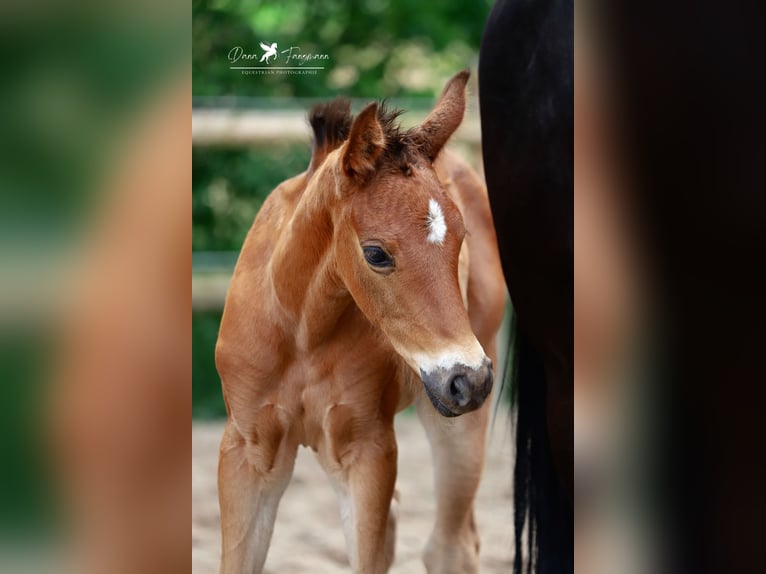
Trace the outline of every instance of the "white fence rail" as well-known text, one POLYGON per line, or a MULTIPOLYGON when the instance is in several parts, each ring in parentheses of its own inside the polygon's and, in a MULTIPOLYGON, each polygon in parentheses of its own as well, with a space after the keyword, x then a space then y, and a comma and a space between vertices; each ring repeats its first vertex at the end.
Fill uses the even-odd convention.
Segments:
MULTIPOLYGON (((231 109, 205 109, 192 111, 192 137, 193 145, 202 146, 241 146, 270 143, 274 141, 293 142, 308 142, 311 135, 305 112, 300 110, 284 111, 249 110, 243 111, 231 109)), ((474 112, 469 112, 461 126, 453 137, 453 142, 459 145, 480 146, 480 128, 478 115, 474 112)), ((413 112, 402 117, 403 126, 414 125, 424 119, 425 113, 413 112)))

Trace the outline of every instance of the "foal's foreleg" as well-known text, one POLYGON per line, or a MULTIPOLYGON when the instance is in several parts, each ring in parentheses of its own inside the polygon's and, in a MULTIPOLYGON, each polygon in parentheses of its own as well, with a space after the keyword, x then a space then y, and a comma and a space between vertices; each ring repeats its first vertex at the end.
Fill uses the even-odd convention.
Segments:
POLYGON ((396 524, 397 502, 393 497, 397 465, 397 449, 392 423, 359 425, 355 424, 348 408, 337 404, 328 414, 324 425, 328 447, 324 452, 320 452, 320 460, 327 471, 338 493, 350 563, 355 574, 385 574, 393 562, 396 524), (358 429, 364 429, 362 433, 354 432, 358 429))
POLYGON ((218 485, 221 514, 222 544, 221 574, 259 574, 262 570, 270 542, 279 502, 291 476, 296 454, 297 446, 289 444, 285 427, 279 421, 275 406, 266 406, 259 411, 249 433, 243 433, 230 420, 227 424, 221 444, 218 474, 218 485))
POLYGON ((489 399, 479 410, 454 418, 447 419, 437 413, 426 397, 422 395, 416 403, 416 408, 430 441, 434 464, 434 479, 437 504, 436 522, 423 556, 427 571, 431 574, 468 574, 478 572, 479 539, 474 520, 473 504, 480 480, 484 461, 485 441, 489 404, 489 399))

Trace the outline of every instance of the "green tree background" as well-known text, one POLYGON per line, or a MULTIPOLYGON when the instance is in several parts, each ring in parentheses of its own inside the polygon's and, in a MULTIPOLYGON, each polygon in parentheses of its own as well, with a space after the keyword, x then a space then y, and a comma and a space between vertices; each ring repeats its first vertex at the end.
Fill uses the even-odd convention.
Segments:
MULTIPOLYGON (((355 100, 387 99, 406 109, 423 109, 431 104, 449 77, 466 66, 475 70, 482 31, 493 1, 489 0, 461 0, 446 2, 367 0, 193 0, 193 108, 307 109, 314 101, 342 95, 355 100), (315 75, 286 75, 248 76, 229 69, 228 52, 239 45, 248 53, 261 54, 260 42, 277 42, 280 50, 298 45, 303 53, 327 53, 326 69, 315 75)), ((225 147, 193 147, 193 249, 198 253, 238 250, 263 200, 278 183, 304 170, 310 158, 310 141, 300 145, 275 143, 269 146, 225 147)), ((193 415, 216 418, 225 414, 212 354, 220 320, 220 310, 193 313, 193 415)), ((195 273, 203 271, 199 257, 195 259, 195 273)))
POLYGON ((302 97, 330 97, 341 94, 351 97, 373 97, 432 96, 450 75, 475 62, 485 21, 492 4, 491 0, 462 0, 446 2, 424 2, 420 0, 289 0, 194 0, 193 5, 193 88, 195 96, 302 97), (231 72, 226 56, 233 46, 242 46, 247 52, 260 53, 259 42, 277 42, 281 48, 296 44, 305 52, 330 54, 328 73, 321 76, 268 76, 255 78, 231 72))

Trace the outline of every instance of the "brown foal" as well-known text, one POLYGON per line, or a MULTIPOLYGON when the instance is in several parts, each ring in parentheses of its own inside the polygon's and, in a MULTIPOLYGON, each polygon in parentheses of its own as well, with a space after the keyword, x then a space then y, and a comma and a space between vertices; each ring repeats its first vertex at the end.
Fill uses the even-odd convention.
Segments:
POLYGON ((423 559, 430 573, 477 572, 479 541, 473 517, 473 502, 482 471, 496 335, 504 310, 505 288, 486 191, 480 178, 458 157, 441 149, 463 119, 467 70, 452 78, 432 111, 420 126, 404 132, 395 124, 396 115, 372 102, 353 119, 344 100, 316 107, 309 117, 316 137, 309 170, 280 184, 267 198, 246 239, 228 292, 215 355, 229 417, 221 444, 218 476, 222 526, 222 574, 262 572, 279 502, 290 479, 298 446, 307 446, 316 452, 339 497, 349 558, 354 573, 386 573, 393 560, 397 511, 394 490, 397 467, 397 449, 393 420, 395 414, 413 402, 429 437, 434 457, 437 516, 423 559))

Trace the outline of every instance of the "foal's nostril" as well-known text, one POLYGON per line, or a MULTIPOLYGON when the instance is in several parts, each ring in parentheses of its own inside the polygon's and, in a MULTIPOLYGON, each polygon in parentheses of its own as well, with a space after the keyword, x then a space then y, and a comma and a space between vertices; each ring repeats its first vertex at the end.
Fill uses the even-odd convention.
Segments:
POLYGON ((466 406, 470 400, 470 393, 469 384, 466 376, 461 374, 452 378, 449 389, 452 400, 461 407, 466 406))

